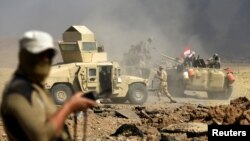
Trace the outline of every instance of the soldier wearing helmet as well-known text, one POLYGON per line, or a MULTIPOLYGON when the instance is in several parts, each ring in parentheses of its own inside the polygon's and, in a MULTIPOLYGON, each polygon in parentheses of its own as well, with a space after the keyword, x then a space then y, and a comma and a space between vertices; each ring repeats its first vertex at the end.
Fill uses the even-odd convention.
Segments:
POLYGON ((220 58, 218 54, 217 53, 213 53, 215 54, 207 60, 209 60, 208 65, 208 67, 213 68, 218 68, 218 70, 221 66, 220 58))
POLYGON ((168 91, 167 78, 167 72, 165 71, 163 66, 159 66, 159 71, 158 69, 156 77, 160 80, 160 82, 157 92, 158 99, 159 101, 161 100, 160 95, 161 93, 166 95, 170 100, 171 103, 176 103, 176 101, 172 99, 172 98, 168 91))
POLYGON ((66 118, 70 113, 79 111, 96 105, 95 101, 90 100, 82 97, 83 93, 79 92, 73 96, 58 110, 45 88, 43 83, 49 73, 54 56, 56 52, 53 39, 50 34, 42 31, 27 31, 19 41, 19 59, 18 66, 11 79, 5 87, 1 105, 1 113, 4 127, 10 141, 40 141, 63 140, 70 140, 70 136, 65 123, 66 118))

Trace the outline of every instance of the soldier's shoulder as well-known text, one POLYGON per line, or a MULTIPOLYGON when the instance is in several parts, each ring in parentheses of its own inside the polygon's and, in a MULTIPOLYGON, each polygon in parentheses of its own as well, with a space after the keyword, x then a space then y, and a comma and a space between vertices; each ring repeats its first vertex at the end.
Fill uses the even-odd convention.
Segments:
POLYGON ((31 96, 32 92, 34 89, 31 82, 25 79, 18 77, 14 77, 9 83, 5 90, 5 93, 8 95, 14 94, 18 94, 23 96, 30 101, 31 100, 31 96))

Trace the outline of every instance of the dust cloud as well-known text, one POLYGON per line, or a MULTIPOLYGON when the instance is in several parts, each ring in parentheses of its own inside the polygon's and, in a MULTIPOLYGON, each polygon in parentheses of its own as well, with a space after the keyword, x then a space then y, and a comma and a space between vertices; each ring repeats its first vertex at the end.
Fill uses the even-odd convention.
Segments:
POLYGON ((174 57, 179 56, 185 46, 190 45, 198 53, 206 59, 215 52, 219 53, 224 60, 229 58, 242 59, 249 59, 250 43, 249 37, 250 27, 249 9, 250 1, 246 0, 211 0, 207 1, 193 0, 125 0, 94 0, 88 1, 76 0, 72 1, 64 0, 57 1, 45 0, 28 0, 24 1, 14 0, 10 1, 2 0, 0 7, 0 52, 1 64, 5 63, 8 66, 14 66, 17 60, 15 56, 17 52, 17 39, 27 30, 33 29, 49 31, 56 40, 60 39, 63 32, 71 25, 85 25, 93 31, 99 44, 104 45, 105 49, 108 53, 108 57, 112 60, 121 60, 123 53, 128 51, 131 45, 152 38, 153 55, 153 57, 159 57, 158 52, 160 52, 174 57))

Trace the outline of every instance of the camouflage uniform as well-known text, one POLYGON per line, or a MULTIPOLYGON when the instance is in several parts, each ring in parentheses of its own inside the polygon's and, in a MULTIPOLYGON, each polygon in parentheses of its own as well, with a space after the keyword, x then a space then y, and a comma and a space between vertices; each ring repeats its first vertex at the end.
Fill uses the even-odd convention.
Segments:
POLYGON ((170 100, 171 102, 175 103, 176 101, 172 99, 171 95, 169 94, 167 86, 168 86, 167 83, 167 73, 163 68, 161 65, 160 67, 157 75, 157 79, 158 78, 160 79, 160 83, 157 91, 157 94, 159 101, 161 100, 160 95, 162 93, 166 95, 170 100))
POLYGON ((20 41, 19 60, 19 65, 12 78, 4 90, 3 95, 1 106, 1 113, 4 126, 6 132, 10 141, 16 141, 57 141, 70 140, 70 136, 65 124, 61 126, 63 126, 62 132, 58 133, 55 128, 49 120, 56 113, 57 109, 48 93, 44 87, 43 82, 48 75, 51 67, 52 59, 55 54, 55 50, 53 44, 53 39, 46 33, 44 32, 35 31, 27 32, 24 36, 20 41))

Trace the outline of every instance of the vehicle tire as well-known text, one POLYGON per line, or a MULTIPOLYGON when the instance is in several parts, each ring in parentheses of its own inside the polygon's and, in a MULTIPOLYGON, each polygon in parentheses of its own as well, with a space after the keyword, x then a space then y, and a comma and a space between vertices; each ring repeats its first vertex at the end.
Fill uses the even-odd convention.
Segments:
POLYGON ((225 100, 229 99, 232 94, 233 90, 233 86, 231 85, 230 84, 224 92, 207 92, 208 98, 211 99, 216 99, 225 100))
POLYGON ((224 99, 229 99, 231 96, 233 92, 233 85, 229 85, 227 88, 226 92, 224 94, 224 99))
POLYGON ((73 92, 69 85, 63 84, 57 84, 53 86, 51 90, 52 96, 54 100, 57 105, 61 105, 66 101, 72 96, 73 92))
POLYGON ((129 103, 136 104, 143 104, 147 99, 148 95, 147 88, 144 84, 139 83, 135 83, 129 86, 128 96, 127 94, 128 100, 131 102, 129 103))
POLYGON ((112 102, 118 104, 122 104, 126 102, 127 100, 127 98, 125 97, 118 97, 116 98, 111 98, 112 102))
POLYGON ((176 80, 178 81, 168 82, 168 90, 171 96, 176 97, 184 97, 184 92, 185 88, 184 90, 184 85, 182 81, 180 80, 176 80))
POLYGON ((209 99, 218 99, 219 96, 217 96, 221 94, 220 93, 211 91, 207 92, 207 95, 209 99))
POLYGON ((168 81, 167 79, 168 86, 168 90, 171 96, 176 97, 182 97, 186 96, 184 94, 185 87, 182 77, 182 75, 179 75, 181 74, 175 71, 177 70, 173 69, 171 70, 169 70, 168 73, 168 81))

